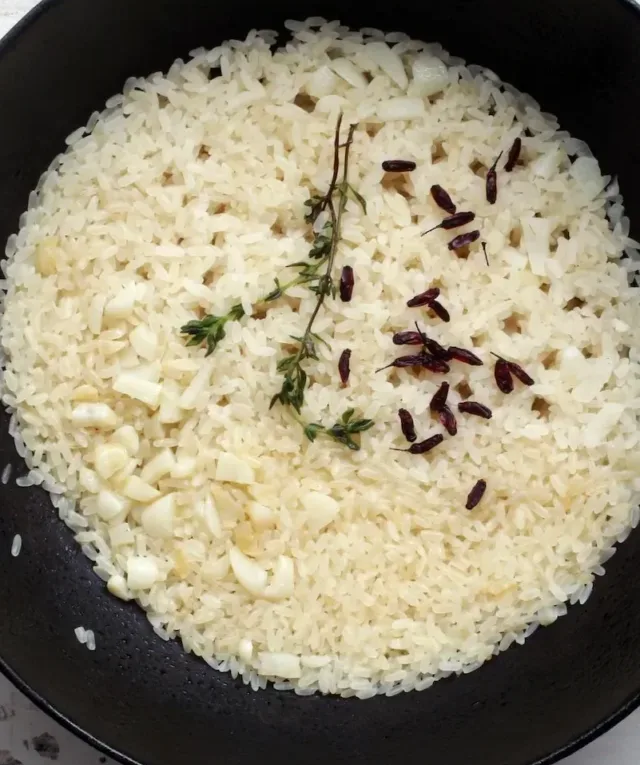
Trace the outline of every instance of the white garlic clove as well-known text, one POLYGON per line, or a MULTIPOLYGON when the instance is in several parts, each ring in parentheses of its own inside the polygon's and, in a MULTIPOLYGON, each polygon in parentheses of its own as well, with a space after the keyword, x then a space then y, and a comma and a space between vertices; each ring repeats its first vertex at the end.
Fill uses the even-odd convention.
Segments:
POLYGON ((256 596, 261 596, 264 592, 267 582, 267 572, 258 564, 246 556, 236 547, 232 547, 229 553, 229 558, 232 570, 239 584, 252 594, 256 596))

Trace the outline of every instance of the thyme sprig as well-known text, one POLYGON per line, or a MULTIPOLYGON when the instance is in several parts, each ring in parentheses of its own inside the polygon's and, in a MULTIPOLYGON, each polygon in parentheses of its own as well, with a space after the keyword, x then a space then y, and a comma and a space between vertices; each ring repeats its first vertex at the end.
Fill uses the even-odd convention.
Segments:
POLYGON ((334 138, 334 152, 332 177, 326 194, 312 196, 305 204, 309 208, 304 220, 316 228, 321 215, 328 212, 328 217, 316 233, 309 257, 317 261, 313 264, 303 263, 293 265, 301 268, 301 274, 307 275, 310 290, 316 294, 317 301, 302 336, 293 338, 298 344, 293 352, 278 363, 278 370, 284 377, 281 388, 272 398, 270 408, 278 403, 293 408, 307 438, 313 442, 320 435, 324 435, 356 451, 360 448, 358 440, 354 437, 372 427, 373 421, 353 418, 355 412, 352 408, 345 412, 339 421, 329 428, 319 423, 305 423, 300 417, 308 380, 303 364, 306 360, 318 360, 316 343, 325 341, 313 332, 313 326, 328 296, 335 298, 338 288, 332 272, 341 237, 342 218, 349 198, 355 199, 366 213, 366 202, 348 181, 349 156, 356 125, 350 125, 345 143, 340 142, 342 114, 337 122, 334 138), (342 164, 339 157, 342 149, 344 153, 342 164))
MULTIPOLYGON (((283 283, 278 277, 274 278, 274 288, 258 302, 264 304, 274 302, 298 285, 306 285, 317 297, 316 303, 303 334, 291 338, 297 343, 290 355, 280 360, 276 368, 284 378, 280 390, 271 398, 270 409, 278 403, 292 408, 308 439, 313 442, 320 435, 326 436, 354 450, 359 449, 358 435, 372 427, 373 421, 354 418, 354 409, 347 410, 333 426, 328 428, 319 423, 307 423, 300 417, 309 376, 303 367, 303 361, 318 360, 317 343, 327 343, 313 331, 313 326, 327 298, 336 298, 339 286, 333 274, 335 261, 341 237, 342 218, 349 199, 353 199, 366 212, 366 201, 348 181, 349 157, 356 125, 349 125, 346 141, 341 142, 342 114, 339 114, 335 130, 333 145, 333 170, 326 194, 314 194, 305 203, 306 211, 304 220, 313 227, 314 234, 308 260, 293 263, 286 267, 297 272, 293 278, 283 283)), ((235 303, 226 315, 218 316, 209 314, 198 320, 193 320, 182 326, 181 333, 188 337, 187 346, 206 346, 207 356, 214 352, 225 336, 227 323, 241 320, 246 314, 241 303, 235 303)))
POLYGON ((310 423, 304 427, 304 434, 311 442, 315 441, 318 435, 325 435, 355 451, 360 450, 360 444, 354 437, 361 433, 366 431, 373 427, 374 423, 371 419, 352 419, 355 413, 355 409, 348 409, 342 416, 331 428, 327 428, 321 424, 317 423, 310 423))

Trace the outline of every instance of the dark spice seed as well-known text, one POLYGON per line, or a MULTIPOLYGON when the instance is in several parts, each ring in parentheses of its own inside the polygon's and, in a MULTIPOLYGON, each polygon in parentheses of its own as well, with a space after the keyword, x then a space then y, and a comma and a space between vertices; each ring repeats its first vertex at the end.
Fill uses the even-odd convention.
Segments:
POLYGON ((426 350, 430 352, 436 359, 448 361, 450 357, 447 349, 446 349, 436 341, 434 339, 430 338, 423 332, 420 329, 416 321, 416 327, 422 339, 422 342, 426 350))
POLYGON ((436 184, 431 187, 430 192, 435 203, 442 209, 451 214, 456 213, 456 206, 453 202, 450 196, 441 186, 436 184))
POLYGON ((509 394, 513 391, 514 385, 513 380, 508 362, 506 360, 499 358, 495 365, 494 374, 497 386, 498 386, 499 390, 505 394, 509 394))
POLYGON ((480 236, 480 230, 475 230, 457 236, 448 243, 448 250, 454 251, 463 247, 471 244, 478 240, 480 236))
POLYGON ((465 401, 458 404, 458 410, 462 413, 478 416, 487 419, 492 419, 492 413, 490 409, 484 405, 473 401, 465 401))
POLYGON ((387 160, 382 162, 382 169, 386 172, 410 172, 416 169, 416 164, 414 161, 406 160, 387 160))
POLYGON ((442 220, 441 223, 422 233, 423 236, 437 229, 451 230, 471 223, 476 218, 475 213, 471 212, 458 212, 442 220))
POLYGON ((504 169, 507 172, 512 172, 519 158, 521 151, 522 145, 522 141, 520 137, 517 137, 514 141, 508 153, 508 157, 504 169))
POLYGON ((507 362, 510 372, 521 382, 525 385, 530 386, 534 385, 536 383, 533 379, 521 366, 514 362, 507 362))
POLYGON ((393 362, 375 371, 378 372, 382 371, 391 367, 399 368, 403 368, 417 366, 424 366, 424 354, 418 354, 416 355, 408 355, 396 358, 393 362))
POLYGON ((491 168, 488 172, 486 178, 486 197, 487 201, 491 204, 495 204, 497 200, 497 176, 495 168, 491 168))
POLYGON ((436 341, 430 338, 426 338, 424 342, 426 349, 437 359, 448 361, 450 358, 448 350, 443 347, 436 341))
POLYGON ((485 480, 482 479, 477 482, 469 493, 465 506, 467 510, 473 510, 480 502, 486 490, 487 485, 485 480))
MULTIPOLYGON (((506 369, 510 376, 512 375, 525 385, 530 386, 535 384, 534 380, 520 365, 515 362, 508 361, 504 359, 496 354, 493 354, 498 360, 496 364, 496 378, 497 380, 498 368, 500 365, 501 370, 506 369)), ((511 388, 508 392, 513 391, 513 380, 511 380, 511 388)))
POLYGON ((395 345, 419 345, 423 344, 423 339, 420 332, 413 331, 402 331, 394 334, 392 340, 395 345))
POLYGON ((501 152, 487 173, 486 180, 486 199, 491 204, 495 204, 497 197, 497 178, 496 167, 499 160, 503 153, 501 152))
POLYGON ((446 405, 447 399, 449 392, 449 382, 443 382, 432 398, 429 406, 432 412, 441 412, 446 405))
POLYGON ((440 289, 436 287, 428 289, 424 292, 417 295, 406 302, 407 307, 418 307, 431 304, 440 294, 440 289))
POLYGON ((436 373, 445 374, 450 371, 450 365, 441 359, 437 359, 427 354, 423 354, 422 359, 422 366, 430 371, 436 373))
POLYGON ((402 432, 407 441, 411 442, 415 442, 417 437, 413 417, 406 409, 401 408, 398 411, 402 432))
POLYGON ((354 286, 354 276, 353 267, 347 265, 342 268, 340 283, 340 297, 343 302, 350 302, 352 297, 354 286))
POLYGON ((348 384, 350 373, 350 365, 351 349, 345 349, 342 353, 339 360, 338 367, 339 372, 342 384, 345 386, 348 384))
POLYGON ((440 421, 443 426, 451 436, 455 436, 457 433, 457 422, 453 413, 449 407, 445 405, 438 413, 440 421))
POLYGON ((436 300, 433 300, 428 306, 442 321, 446 322, 450 322, 450 315, 447 309, 440 303, 436 300))
POLYGON ((482 246, 486 263, 487 266, 489 266, 489 260, 487 252, 487 246, 485 241, 481 242, 482 246))
POLYGON ((407 449, 393 449, 396 451, 405 451, 409 453, 418 455, 427 453, 443 442, 444 438, 443 434, 437 434, 421 442, 412 444, 412 446, 407 449))
POLYGON ((483 365, 482 360, 472 352, 466 349, 452 346, 450 346, 448 350, 449 358, 472 366, 478 366, 483 365))

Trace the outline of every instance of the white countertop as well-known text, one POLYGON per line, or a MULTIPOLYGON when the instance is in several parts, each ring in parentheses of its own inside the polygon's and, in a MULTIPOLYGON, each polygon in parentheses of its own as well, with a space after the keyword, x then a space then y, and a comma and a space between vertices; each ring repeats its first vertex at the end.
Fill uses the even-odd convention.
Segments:
MULTIPOLYGON (((46 765, 46 760, 57 760, 60 765, 116 765, 110 761, 63 729, 25 699, 4 677, 0 676, 0 765, 46 765)), ((637 765, 640 759, 640 710, 613 730, 584 749, 564 761, 564 765, 637 765)), ((0 0, 0 37, 23 15, 36 4, 36 0, 0 0)))

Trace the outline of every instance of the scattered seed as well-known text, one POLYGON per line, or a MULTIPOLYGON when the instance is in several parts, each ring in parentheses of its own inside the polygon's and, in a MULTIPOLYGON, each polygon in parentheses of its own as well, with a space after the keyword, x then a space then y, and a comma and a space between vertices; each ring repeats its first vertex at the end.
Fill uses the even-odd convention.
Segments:
POLYGON ((447 399, 449 392, 449 382, 443 382, 432 398, 429 407, 432 412, 441 412, 446 405, 447 399))
POLYGON ((343 302, 351 302, 354 286, 354 275, 353 268, 347 264, 342 270, 340 282, 340 297, 343 302))
POLYGON ((478 240, 480 236, 480 230, 473 230, 473 231, 458 235, 448 243, 448 250, 454 251, 471 244, 478 240))
POLYGON ((504 169, 507 172, 512 172, 519 158, 521 151, 522 145, 522 141, 520 137, 517 137, 514 141, 508 153, 508 157, 504 169))
POLYGON ((450 322, 450 315, 447 309, 440 303, 436 300, 433 300, 428 306, 442 321, 446 322, 450 322))
POLYGON ((444 438, 443 434, 437 434, 421 442, 412 444, 408 449, 393 449, 396 451, 404 451, 409 453, 418 455, 427 453, 443 442, 444 438))
POLYGON ((487 485, 485 480, 482 479, 476 482, 476 483, 469 493, 465 506, 467 510, 473 510, 481 500, 486 490, 487 485))
POLYGON ((533 379, 521 366, 514 362, 507 362, 509 367, 510 372, 521 382, 525 385, 530 386, 534 385, 536 383, 533 379))
POLYGON ((478 402, 470 401, 463 401, 458 404, 458 410, 462 413, 473 415, 487 419, 492 419, 492 412, 488 407, 478 402))
POLYGON ((420 234, 423 236, 437 229, 451 230, 468 224, 476 218, 475 213, 471 212, 458 212, 445 218, 437 225, 420 234))
POLYGON ((493 205, 497 199, 497 178, 496 167, 499 160, 503 153, 501 152, 487 173, 486 180, 486 198, 489 203, 493 205))
POLYGON ((455 436, 457 433, 457 421, 451 409, 446 404, 438 413, 440 421, 443 426, 451 436, 455 436))
POLYGON ((413 417, 406 409, 401 408, 398 411, 402 432, 408 442, 415 442, 417 437, 413 417))
POLYGON ((428 289, 424 292, 417 295, 406 302, 407 307, 418 307, 426 305, 430 305, 433 301, 437 299, 440 294, 440 289, 436 287, 428 289))
POLYGON ((486 263, 487 266, 489 266, 489 260, 487 252, 487 246, 485 241, 481 242, 482 246, 486 263))
MULTIPOLYGON (((500 367, 501 375, 505 375, 503 371, 506 367, 510 379, 512 375, 525 385, 530 386, 534 385, 535 383, 534 379, 518 364, 504 359, 496 354, 493 354, 498 360, 496 364, 496 380, 497 382, 498 371, 498 367, 500 367)), ((511 385, 510 390, 502 392, 511 392, 513 389, 513 380, 511 379, 511 385)))
POLYGON ((423 345, 423 339, 420 332, 410 331, 402 331, 394 334, 392 340, 395 345, 423 345))
POLYGON ((422 359, 422 366, 432 372, 441 374, 445 374, 450 371, 450 367, 448 363, 441 359, 437 359, 427 354, 423 354, 422 359))
POLYGON ((342 353, 339 360, 338 367, 339 372, 341 380, 343 386, 347 386, 350 374, 350 365, 351 349, 345 349, 342 353))
POLYGON ((483 365, 482 360, 472 352, 466 349, 452 346, 448 347, 448 355, 449 359, 454 360, 473 366, 478 366, 483 365))
POLYGON ((449 359, 449 351, 433 339, 428 337, 420 328, 416 321, 415 326, 422 340, 422 343, 427 351, 437 359, 448 361, 449 359))
POLYGON ((450 214, 454 214, 456 211, 456 206, 453 202, 450 196, 441 186, 436 184, 431 186, 430 192, 433 199, 438 206, 450 214))
POLYGON ((406 160, 397 160, 387 160, 382 162, 382 169, 386 172, 410 172, 416 169, 416 164, 414 161, 406 160))
POLYGON ((513 380, 508 362, 499 357, 495 365, 494 374, 497 386, 498 386, 499 390, 505 394, 510 394, 514 388, 513 380))
POLYGON ((408 355, 397 358, 389 364, 376 370, 376 373, 392 367, 399 368, 403 368, 417 366, 423 366, 425 358, 424 354, 419 354, 415 355, 408 355))

